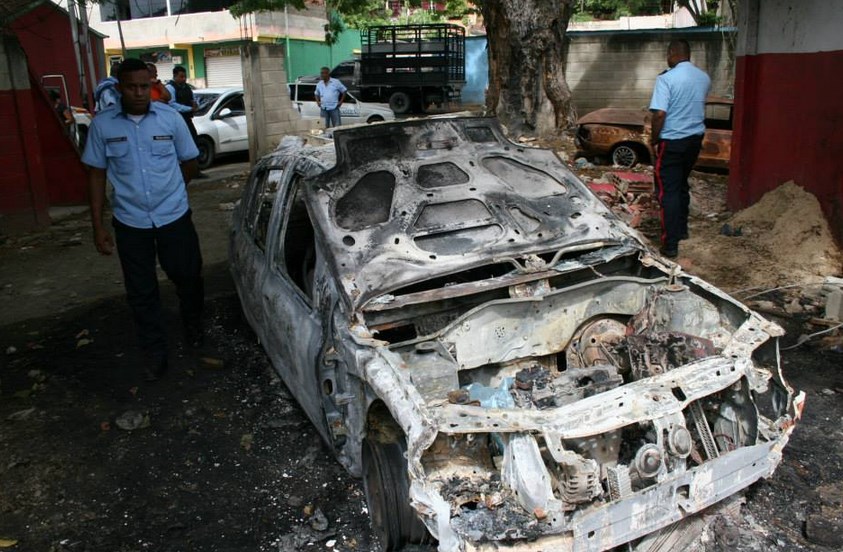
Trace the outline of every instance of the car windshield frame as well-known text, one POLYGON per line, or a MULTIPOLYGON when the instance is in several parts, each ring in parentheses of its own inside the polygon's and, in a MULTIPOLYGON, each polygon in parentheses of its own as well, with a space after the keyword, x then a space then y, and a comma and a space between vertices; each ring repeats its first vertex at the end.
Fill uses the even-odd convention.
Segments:
POLYGON ((224 94, 222 93, 198 92, 194 92, 194 98, 199 106, 199 108, 194 112, 194 116, 201 116, 206 115, 224 94), (209 98, 200 102, 199 97, 209 98))

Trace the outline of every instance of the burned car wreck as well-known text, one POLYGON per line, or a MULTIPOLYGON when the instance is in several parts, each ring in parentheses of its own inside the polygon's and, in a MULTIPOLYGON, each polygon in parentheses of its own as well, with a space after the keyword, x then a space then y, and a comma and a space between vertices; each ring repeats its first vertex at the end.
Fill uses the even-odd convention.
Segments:
POLYGON ((438 542, 439 550, 606 550, 633 541, 703 509, 773 473, 802 408, 804 395, 791 389, 781 374, 778 345, 782 330, 707 283, 655 255, 582 184, 552 152, 511 144, 492 118, 456 118, 381 124, 335 131, 333 143, 312 145, 292 136, 256 165, 232 220, 231 267, 245 314, 281 376, 341 463, 355 476, 362 476, 374 527, 386 551, 411 543, 438 542))

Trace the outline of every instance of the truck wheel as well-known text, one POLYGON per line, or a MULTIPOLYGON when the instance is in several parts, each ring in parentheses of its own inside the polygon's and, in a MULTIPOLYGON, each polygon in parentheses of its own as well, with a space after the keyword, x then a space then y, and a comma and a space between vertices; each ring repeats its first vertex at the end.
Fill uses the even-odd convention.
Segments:
POLYGON ((209 168, 213 164, 215 156, 214 145, 213 141, 208 136, 200 136, 197 141, 197 145, 199 150, 198 163, 199 169, 202 170, 209 168))
POLYGON ((408 93, 401 91, 396 91, 389 97, 389 106, 396 115, 400 115, 408 113, 411 109, 412 103, 410 96, 408 93))

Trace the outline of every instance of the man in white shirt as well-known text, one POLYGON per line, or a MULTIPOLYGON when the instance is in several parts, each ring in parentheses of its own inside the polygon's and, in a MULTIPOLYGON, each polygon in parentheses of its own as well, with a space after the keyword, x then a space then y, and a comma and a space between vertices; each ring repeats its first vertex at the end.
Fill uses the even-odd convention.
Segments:
POLYGON ((341 126, 341 122, 340 109, 345 99, 345 95, 347 88, 337 79, 330 77, 330 69, 327 67, 321 67, 320 80, 316 87, 315 95, 317 104, 321 110, 321 115, 324 120, 326 128, 341 126))

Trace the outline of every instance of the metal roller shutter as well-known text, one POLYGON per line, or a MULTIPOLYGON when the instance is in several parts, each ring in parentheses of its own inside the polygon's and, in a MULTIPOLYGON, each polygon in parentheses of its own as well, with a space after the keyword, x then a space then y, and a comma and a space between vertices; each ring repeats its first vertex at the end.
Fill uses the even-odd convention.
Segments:
POLYGON ((158 73, 158 77, 162 82, 167 83, 173 78, 172 71, 176 64, 169 61, 167 62, 159 62, 155 63, 158 73))
POLYGON ((208 87, 239 87, 243 85, 241 58, 236 56, 206 57, 206 79, 208 87))

